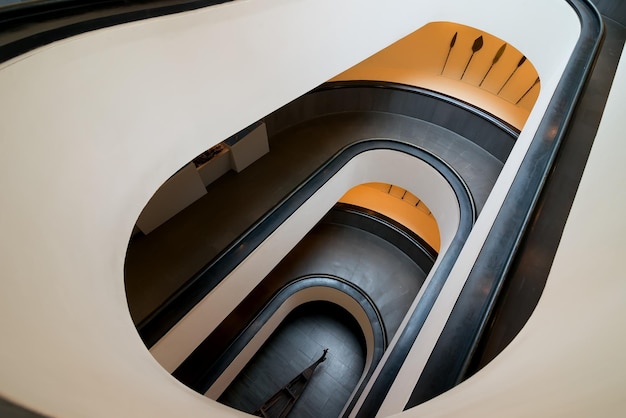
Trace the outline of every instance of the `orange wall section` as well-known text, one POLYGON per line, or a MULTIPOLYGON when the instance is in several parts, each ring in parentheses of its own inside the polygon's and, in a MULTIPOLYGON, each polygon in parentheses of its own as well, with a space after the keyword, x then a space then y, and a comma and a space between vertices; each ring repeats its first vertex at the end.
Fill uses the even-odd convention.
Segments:
POLYGON ((530 61, 526 60, 518 66, 524 55, 513 46, 507 43, 500 57, 496 60, 496 56, 505 41, 480 30, 468 26, 447 22, 434 22, 428 24, 344 72, 335 77, 330 81, 361 80, 373 80, 395 82, 425 88, 446 94, 472 104, 491 113, 504 120, 518 129, 522 129, 538 96, 540 88, 537 71, 530 61), (472 57, 472 48, 476 39, 481 36, 483 41, 482 45, 472 57))
MULTIPOLYGON (((436 221, 428 209, 424 210, 425 206, 421 201, 419 208, 375 186, 380 183, 368 183, 350 189, 340 200, 340 202, 354 205, 366 208, 382 214, 394 220, 408 228, 422 238, 434 249, 439 253, 440 247, 440 235, 438 226, 436 221)), ((387 187, 390 185, 382 185, 387 187)))

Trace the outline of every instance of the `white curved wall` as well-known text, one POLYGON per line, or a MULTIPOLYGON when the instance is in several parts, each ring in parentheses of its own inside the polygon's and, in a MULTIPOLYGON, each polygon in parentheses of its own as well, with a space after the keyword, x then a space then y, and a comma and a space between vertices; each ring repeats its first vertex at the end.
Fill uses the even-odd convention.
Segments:
MULTIPOLYGON (((403 153, 389 150, 373 150, 358 154, 328 181, 279 227, 163 337, 149 350, 166 370, 173 372, 192 352, 280 262, 299 241, 305 236, 348 190, 360 184, 377 181, 400 186, 421 197, 430 209, 439 225, 441 240, 439 256, 419 294, 419 298, 457 232, 460 219, 459 205, 454 191, 444 177, 435 169, 423 161, 403 153)), ((416 307, 414 303, 409 312, 416 307)))
POLYGON ((287 316, 296 308, 308 302, 317 302, 321 301, 330 302, 342 307, 358 322, 365 341, 365 362, 362 374, 353 392, 359 387, 374 358, 375 340, 373 327, 363 307, 352 297, 340 290, 333 288, 321 286, 316 286, 303 289, 290 296, 281 305, 263 325, 251 340, 207 391, 204 395, 217 400, 262 346, 271 336, 287 316))
MULTIPOLYGON (((450 20, 481 28, 516 45, 534 63, 542 79, 542 93, 514 152, 523 152, 550 97, 579 31, 576 17, 564 1, 502 2, 498 0, 475 2, 456 0, 439 5, 421 0, 400 0, 385 3, 373 0, 242 0, 207 9, 99 30, 46 46, 0 65, 0 217, 2 290, 0 294, 0 328, 3 344, 0 360, 0 396, 51 416, 197 416, 238 414, 194 393, 176 381, 150 356, 138 337, 128 313, 122 276, 126 245, 136 218, 158 186, 193 156, 301 94, 432 20, 450 20)), ((479 245, 521 158, 513 154, 469 242, 479 245)), ((472 250, 468 250, 461 261, 471 266, 472 250)))

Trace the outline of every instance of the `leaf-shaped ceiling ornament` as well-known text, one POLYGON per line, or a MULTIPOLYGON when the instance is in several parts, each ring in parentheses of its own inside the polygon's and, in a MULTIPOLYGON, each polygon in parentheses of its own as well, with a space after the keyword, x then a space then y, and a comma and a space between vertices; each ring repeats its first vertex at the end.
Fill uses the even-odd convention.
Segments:
POLYGON ((519 104, 522 100, 536 85, 540 83, 540 79, 541 78, 537 77, 533 84, 527 89, 523 95, 519 98, 515 104, 519 104))
POLYGON ((505 42, 498 50, 495 55, 489 68, 483 77, 480 83, 479 84, 479 88, 483 83, 495 64, 499 61, 505 50, 507 45, 505 42))
POLYGON ((478 38, 476 38, 472 46, 472 50, 474 54, 475 53, 479 51, 483 46, 483 38, 481 34, 478 38))
POLYGON ((524 63, 527 59, 525 56, 522 56, 514 70, 512 72, 501 87, 500 88, 496 94, 499 95, 500 93, 510 80, 517 71, 524 63))
POLYGON ((455 45, 458 33, 459 32, 455 32, 450 42, 449 48, 440 74, 443 74, 444 71, 451 53, 451 52, 455 45))
POLYGON ((498 50, 493 59, 492 64, 493 65, 495 65, 499 60, 503 54, 506 48, 507 44, 505 42, 498 50))
POLYGON ((483 46, 484 41, 483 40, 483 36, 481 35, 475 39, 472 46, 472 53, 467 63, 466 64, 464 69, 460 78, 462 80, 464 76, 475 53, 479 51, 483 46))
POLYGON ((452 49, 455 45, 458 33, 459 32, 455 32, 455 33, 452 38, 450 44, 449 48, 452 49))

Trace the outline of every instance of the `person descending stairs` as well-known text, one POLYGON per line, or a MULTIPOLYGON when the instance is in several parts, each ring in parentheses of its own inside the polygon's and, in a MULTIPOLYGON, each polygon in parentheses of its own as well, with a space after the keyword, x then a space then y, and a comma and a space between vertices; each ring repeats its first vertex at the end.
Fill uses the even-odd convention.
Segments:
POLYGON ((326 356, 328 349, 327 347, 323 352, 322 356, 310 366, 293 379, 286 385, 277 392, 255 411, 254 415, 266 418, 283 418, 287 417, 293 407, 302 394, 318 365, 326 360, 326 356))

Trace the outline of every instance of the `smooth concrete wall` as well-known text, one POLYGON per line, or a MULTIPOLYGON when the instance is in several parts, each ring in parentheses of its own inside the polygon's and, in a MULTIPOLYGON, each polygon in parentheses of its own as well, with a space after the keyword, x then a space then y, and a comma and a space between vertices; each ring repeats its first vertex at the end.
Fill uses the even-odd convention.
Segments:
MULTIPOLYGON (((521 2, 451 0, 443 4, 414 0, 383 2, 372 0, 241 0, 202 10, 98 30, 48 45, 0 65, 0 235, 0 266, 1 270, 0 323, 3 345, 0 360, 0 396, 49 416, 163 417, 176 416, 234 416, 239 414, 189 390, 168 374, 146 350, 136 332, 127 308, 124 291, 123 268, 128 239, 139 213, 161 184, 194 156, 298 96, 430 21, 454 21, 480 28, 516 45, 535 65, 542 79, 542 93, 518 143, 521 154, 533 133, 578 34, 578 22, 567 4, 561 0, 521 2)), ((511 158, 479 221, 475 244, 485 232, 520 158, 511 158)), ((471 253, 464 261, 471 266, 471 253)))

